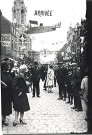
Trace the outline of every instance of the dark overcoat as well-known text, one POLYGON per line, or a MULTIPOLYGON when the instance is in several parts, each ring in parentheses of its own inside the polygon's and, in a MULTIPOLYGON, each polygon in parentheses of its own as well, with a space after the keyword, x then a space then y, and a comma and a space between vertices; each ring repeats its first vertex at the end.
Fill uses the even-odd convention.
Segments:
POLYGON ((74 100, 74 105, 77 109, 82 110, 82 105, 80 95, 80 91, 79 93, 80 89, 81 81, 81 76, 79 71, 78 70, 74 72, 71 79, 71 83, 73 92, 74 100))
POLYGON ((67 93, 72 94, 73 92, 71 82, 71 75, 68 74, 67 79, 67 93))
POLYGON ((32 82, 35 84, 39 83, 40 79, 40 70, 38 68, 34 68, 32 72, 32 82))
POLYGON ((12 97, 11 99, 12 93, 12 89, 11 88, 12 84, 12 80, 8 73, 3 71, 1 73, 1 81, 5 83, 7 86, 5 86, 2 82, 1 85, 1 102, 2 116, 9 116, 12 112, 12 97))
POLYGON ((75 71, 72 76, 71 79, 71 83, 73 90, 74 95, 78 95, 77 94, 79 95, 80 88, 81 82, 81 75, 79 71, 75 71))
POLYGON ((13 104, 14 110, 20 112, 24 112, 30 110, 28 99, 27 95, 28 89, 27 84, 26 86, 26 82, 24 78, 20 73, 19 75, 17 75, 14 79, 12 83, 13 91, 13 104), (20 92, 22 92, 22 93, 19 97, 20 92))
POLYGON ((40 69, 40 76, 43 82, 45 79, 45 67, 43 65, 40 69))
POLYGON ((65 83, 67 78, 68 72, 66 68, 62 67, 63 68, 59 68, 58 67, 56 76, 57 80, 57 83, 60 84, 65 83))

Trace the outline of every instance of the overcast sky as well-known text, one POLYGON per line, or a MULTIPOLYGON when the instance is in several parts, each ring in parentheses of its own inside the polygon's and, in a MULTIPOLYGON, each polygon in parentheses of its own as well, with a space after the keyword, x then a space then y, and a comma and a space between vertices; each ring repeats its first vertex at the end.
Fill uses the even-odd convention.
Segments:
MULTIPOLYGON (((24 0, 25 5, 27 8, 27 24, 29 20, 35 20, 39 22, 39 23, 43 23, 44 26, 50 26, 55 24, 61 21, 61 28, 58 28, 56 31, 47 33, 39 34, 35 34, 30 36, 34 38, 32 48, 35 50, 41 50, 44 48, 51 50, 57 50, 61 48, 66 43, 67 31, 70 25, 70 23, 73 28, 77 23, 78 21, 80 24, 81 18, 85 18, 86 10, 86 0, 24 0), (35 10, 53 10, 52 12, 52 16, 41 16, 43 17, 38 16, 34 16, 35 10), (51 44, 54 43, 54 45, 51 44)), ((2 13, 8 20, 12 21, 12 12, 11 12, 14 0, 0 0, 0 8, 2 12, 2 13)))

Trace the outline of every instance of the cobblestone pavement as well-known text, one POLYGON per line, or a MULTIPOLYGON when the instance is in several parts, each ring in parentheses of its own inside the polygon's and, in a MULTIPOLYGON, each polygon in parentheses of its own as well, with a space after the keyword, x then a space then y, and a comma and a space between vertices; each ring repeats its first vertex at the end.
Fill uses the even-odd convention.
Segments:
MULTIPOLYGON (((61 100, 57 100, 58 96, 58 86, 53 88, 53 93, 48 93, 48 92, 43 90, 43 83, 41 80, 40 85, 40 93, 41 97, 39 99, 38 97, 32 98, 32 92, 28 93, 28 97, 30 105, 30 111, 26 112, 25 113, 24 118, 27 123, 27 125, 23 125, 19 123, 18 124, 16 127, 13 127, 12 122, 13 124, 14 116, 14 110, 13 112, 8 118, 7 116, 8 123, 9 121, 9 126, 5 127, 4 125, 2 130, 3 132, 3 134, 38 134, 47 133, 45 134, 54 133, 72 133, 70 132, 77 133, 83 133, 86 129, 87 131, 87 123, 84 119, 85 115, 85 110, 82 111, 84 112, 77 112, 70 108, 74 105, 66 104, 66 101, 61 100)), ((83 107, 84 109, 84 105, 82 100, 83 107)))

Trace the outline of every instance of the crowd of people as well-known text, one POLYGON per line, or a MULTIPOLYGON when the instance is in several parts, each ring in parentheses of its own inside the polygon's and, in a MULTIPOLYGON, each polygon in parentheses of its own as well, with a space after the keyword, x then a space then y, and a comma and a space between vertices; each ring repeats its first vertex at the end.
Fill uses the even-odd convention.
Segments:
POLYGON ((8 115, 12 114, 12 107, 14 108, 15 114, 15 118, 13 122, 13 126, 16 126, 18 123, 18 118, 20 113, 20 117, 19 122, 22 124, 27 124, 24 120, 24 112, 30 110, 30 107, 27 95, 27 93, 31 92, 28 90, 31 89, 32 93, 32 98, 36 97, 40 98, 40 87, 39 82, 40 84, 40 78, 44 83, 43 90, 47 91, 49 93, 53 93, 53 87, 58 87, 59 95, 58 99, 56 100, 61 100, 66 101, 66 99, 68 100, 66 103, 75 105, 71 108, 76 110, 74 111, 83 111, 82 103, 81 100, 81 96, 85 102, 86 109, 86 113, 85 120, 88 120, 87 115, 88 95, 88 70, 85 71, 85 73, 84 77, 81 77, 80 70, 80 69, 77 64, 77 63, 72 64, 70 70, 64 63, 60 62, 59 61, 58 65, 54 65, 50 64, 46 65, 40 65, 36 62, 34 62, 34 64, 27 65, 29 64, 25 64, 25 62, 21 63, 17 62, 9 62, 9 60, 3 59, 1 63, 1 94, 2 114, 2 124, 6 126, 8 126, 8 123, 6 119, 6 116, 10 116, 8 115))

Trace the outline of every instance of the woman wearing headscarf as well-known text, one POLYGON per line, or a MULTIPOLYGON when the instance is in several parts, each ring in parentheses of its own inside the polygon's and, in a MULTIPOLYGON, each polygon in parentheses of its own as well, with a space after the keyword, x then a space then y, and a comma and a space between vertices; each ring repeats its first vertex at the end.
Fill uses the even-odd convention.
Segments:
POLYGON ((28 123, 24 122, 23 117, 24 116, 24 112, 30 110, 28 99, 27 95, 28 89, 28 87, 25 79, 24 76, 27 71, 27 70, 26 66, 22 65, 19 67, 19 74, 16 76, 15 77, 12 83, 13 91, 13 105, 15 112, 15 119, 13 123, 13 126, 16 126, 18 123, 18 117, 20 112, 20 117, 19 122, 22 124, 26 124, 28 123))
POLYGON ((12 112, 12 97, 11 99, 12 91, 11 87, 12 85, 12 80, 8 72, 8 63, 7 65, 6 61, 2 61, 1 64, 1 102, 2 116, 2 124, 6 126, 8 126, 8 123, 6 119, 6 116, 9 116, 12 112))

